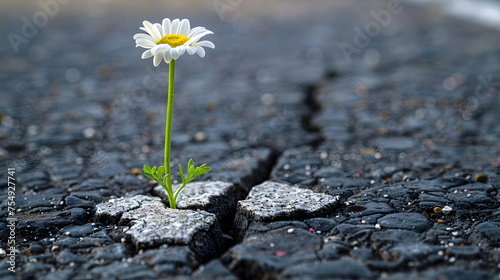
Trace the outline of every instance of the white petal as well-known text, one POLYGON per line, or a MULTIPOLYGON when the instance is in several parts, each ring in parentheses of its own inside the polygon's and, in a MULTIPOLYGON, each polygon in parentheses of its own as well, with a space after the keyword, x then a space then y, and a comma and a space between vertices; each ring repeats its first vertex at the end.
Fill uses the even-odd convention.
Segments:
POLYGON ((189 34, 190 30, 190 23, 188 19, 184 19, 180 22, 179 31, 178 29, 178 34, 186 36, 189 34))
POLYGON ((178 59, 180 55, 178 54, 176 49, 175 48, 171 48, 173 49, 170 49, 170 54, 174 60, 178 59))
POLYGON ((192 55, 196 53, 196 49, 195 48, 190 46, 186 46, 187 52, 189 55, 192 55))
POLYGON ((213 34, 213 32, 206 30, 207 31, 198 34, 190 38, 184 45, 190 45, 194 43, 198 42, 198 40, 202 38, 204 36, 209 34, 213 34))
POLYGON ((140 40, 136 40, 136 44, 139 46, 143 47, 144 48, 151 48, 155 46, 156 46, 156 42, 155 44, 152 40, 138 39, 140 40))
POLYGON ((205 32, 209 32, 209 34, 213 34, 213 32, 203 27, 198 28, 200 29, 193 29, 193 30, 190 34, 189 38, 191 38, 197 35, 205 32))
POLYGON ((153 55, 159 54, 171 48, 170 45, 166 44, 161 44, 156 46, 151 49, 153 55))
POLYGON ((174 19, 172 22, 171 29, 169 34, 177 34, 180 23, 180 20, 178 19, 174 19))
POLYGON ((161 54, 157 54, 154 56, 154 60, 153 62, 155 67, 157 67, 160 63, 163 58, 163 55, 161 54))
POLYGON ((162 30, 162 25, 158 24, 160 23, 156 23, 153 25, 157 28, 159 33, 161 37, 163 37, 162 30))
POLYGON ((215 46, 212 42, 208 41, 202 41, 192 44, 193 46, 208 47, 214 49, 215 47, 215 46))
POLYGON ((196 53, 201 57, 204 57, 205 56, 205 52, 203 48, 201 47, 193 47, 196 49, 196 53))
POLYGON ((164 36, 170 34, 171 22, 169 18, 165 18, 162 22, 163 37, 164 36))
POLYGON ((157 28, 148 21, 144 21, 143 23, 145 27, 146 32, 148 32, 155 41, 158 42, 162 37, 157 28))
POLYGON ((177 52, 179 55, 180 56, 184 54, 186 50, 186 47, 184 46, 180 46, 176 48, 175 48, 177 52))
POLYGON ((187 36, 187 37, 191 37, 195 35, 200 31, 203 30, 207 30, 203 27, 196 27, 192 29, 187 36))
POLYGON ((148 50, 144 52, 143 53, 141 57, 142 59, 146 59, 152 57, 153 55, 151 52, 151 50, 148 50))
POLYGON ((172 58, 169 51, 165 51, 163 55, 164 60, 166 63, 170 63, 172 59, 172 58))
POLYGON ((133 39, 137 40, 138 39, 149 39, 153 40, 151 36, 147 34, 141 33, 137 33, 139 34, 135 34, 133 37, 133 39))
POLYGON ((162 45, 157 45, 151 49, 152 54, 155 55, 156 55, 158 50, 161 46, 162 45))

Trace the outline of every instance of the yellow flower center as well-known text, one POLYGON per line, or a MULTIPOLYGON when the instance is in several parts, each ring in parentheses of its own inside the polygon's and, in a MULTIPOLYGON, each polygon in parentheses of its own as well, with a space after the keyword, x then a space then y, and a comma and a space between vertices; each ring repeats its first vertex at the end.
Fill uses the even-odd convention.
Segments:
POLYGON ((159 44, 167 44, 171 46, 173 48, 180 46, 187 42, 189 39, 189 38, 183 35, 169 34, 171 35, 166 35, 161 38, 160 41, 156 42, 159 44))

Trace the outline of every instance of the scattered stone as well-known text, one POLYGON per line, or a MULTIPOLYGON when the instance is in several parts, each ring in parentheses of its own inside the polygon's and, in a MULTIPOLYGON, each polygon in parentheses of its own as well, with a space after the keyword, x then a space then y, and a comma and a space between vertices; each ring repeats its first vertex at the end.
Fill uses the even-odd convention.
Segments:
POLYGON ((44 247, 40 245, 35 243, 36 244, 32 244, 27 250, 28 254, 31 255, 36 255, 43 254, 45 252, 45 248, 44 247))
POLYGON ((123 244, 117 243, 102 247, 96 247, 92 249, 92 254, 94 257, 94 259, 104 263, 115 261, 119 261, 125 258, 125 253, 126 249, 123 244))
POLYGON ((493 275, 492 274, 485 271, 470 271, 462 269, 455 269, 451 268, 453 269, 446 269, 441 271, 435 272, 431 277, 427 278, 433 280, 447 279, 466 280, 470 279, 485 280, 493 279, 493 275))
POLYGON ((477 260, 480 255, 480 248, 477 246, 453 246, 447 248, 447 252, 450 257, 454 257, 469 260, 477 260))
POLYGON ((85 263, 89 261, 83 257, 76 255, 68 251, 63 251, 56 257, 57 262, 63 265, 67 265, 71 263, 75 264, 78 263, 85 263))
POLYGON ((487 183, 488 179, 487 175, 480 173, 476 175, 475 180, 477 182, 483 183, 487 183))
POLYGON ((34 237, 41 236, 45 233, 50 232, 54 233, 59 231, 63 227, 71 224, 76 225, 81 225, 87 223, 90 219, 91 215, 88 211, 81 208, 73 208, 66 211, 54 211, 47 213, 39 213, 22 215, 19 220, 17 227, 19 238, 23 238, 27 236, 34 237))
POLYGON ((329 212, 335 209, 339 204, 338 200, 331 196, 324 194, 315 193, 310 190, 300 188, 281 183, 267 181, 253 188, 252 189, 246 199, 238 202, 236 218, 236 227, 239 232, 240 238, 244 235, 251 221, 262 221, 267 222, 287 219, 296 220, 315 217, 329 212))
POLYGON ((90 234, 94 232, 94 230, 101 224, 96 225, 93 223, 89 223, 81 226, 75 225, 71 225, 66 227, 61 230, 61 233, 63 233, 68 236, 75 237, 82 237, 90 234))
POLYGON ((60 280, 69 280, 74 279, 75 272, 73 268, 72 267, 68 267, 68 268, 61 270, 63 271, 50 272, 44 275, 40 278, 38 279, 45 280, 57 279, 60 280))
POLYGON ((73 196, 67 196, 64 200, 66 206, 67 206, 70 208, 78 207, 79 208, 91 208, 95 207, 95 203, 92 201, 90 201, 73 196))
POLYGON ((93 279, 158 279, 158 276, 149 269, 146 265, 140 264, 132 264, 125 262, 113 262, 109 264, 104 266, 98 266, 91 269, 90 272, 93 276, 93 279))
POLYGON ((327 233, 335 226, 339 223, 332 219, 320 218, 311 218, 313 219, 308 219, 304 221, 307 225, 311 227, 315 232, 322 233, 327 233))
POLYGON ((304 263, 289 267, 281 273, 281 279, 310 279, 312 280, 321 279, 374 279, 375 275, 362 263, 353 259, 348 257, 345 257, 337 261, 333 261, 310 263, 304 263))
POLYGON ((138 168, 132 168, 131 170, 131 174, 135 176, 137 176, 141 174, 142 173, 140 169, 138 168))
POLYGON ((223 259, 229 269, 239 277, 247 279, 262 279, 265 277, 273 277, 277 278, 280 272, 284 269, 302 263, 316 260, 316 251, 320 249, 322 242, 320 236, 301 228, 295 228, 291 233, 287 232, 292 228, 286 227, 272 230, 262 233, 249 233, 245 238, 242 243, 231 248, 223 257, 223 259))
POLYGON ((450 213, 453 209, 449 206, 445 206, 444 208, 443 206, 442 213, 446 215, 450 213))
POLYGON ((176 245, 188 245, 202 260, 219 256, 223 245, 223 239, 216 216, 210 213, 203 211, 183 210, 166 208, 160 198, 141 195, 131 197, 111 200, 107 202, 97 205, 96 219, 103 222, 112 221, 117 221, 122 225, 128 225, 131 227, 124 232, 130 235, 137 249, 153 248, 163 244, 176 245))
POLYGON ((206 264, 192 275, 194 279, 213 279, 236 280, 238 279, 227 267, 222 264, 220 260, 212 260, 206 264))
POLYGON ((267 223, 254 221, 249 226, 247 230, 247 234, 252 233, 260 233, 265 232, 276 229, 287 227, 292 227, 297 228, 308 229, 308 227, 305 223, 297 221, 280 221, 267 223))
POLYGON ((382 228, 399 229, 409 230, 418 232, 422 232, 430 227, 428 220, 422 214, 418 213, 396 213, 394 214, 389 214, 379 219, 378 222, 382 228))
POLYGON ((149 267, 153 267, 164 266, 164 270, 167 264, 175 266, 175 270, 184 272, 181 274, 189 274, 195 269, 199 266, 196 254, 187 246, 160 246, 160 249, 154 249, 146 251, 143 254, 137 255, 130 259, 129 262, 134 263, 140 263, 145 264, 149 267))
POLYGON ((203 142, 207 140, 207 136, 205 132, 197 132, 196 134, 195 132, 194 138, 196 142, 203 142))
POLYGON ((500 246, 498 242, 500 239, 500 222, 484 222, 482 223, 481 223, 476 226, 474 231, 470 237, 471 240, 478 243, 482 243, 486 246, 489 242, 485 244, 484 243, 486 242, 480 242, 484 240, 490 241, 493 245, 497 247, 500 246))

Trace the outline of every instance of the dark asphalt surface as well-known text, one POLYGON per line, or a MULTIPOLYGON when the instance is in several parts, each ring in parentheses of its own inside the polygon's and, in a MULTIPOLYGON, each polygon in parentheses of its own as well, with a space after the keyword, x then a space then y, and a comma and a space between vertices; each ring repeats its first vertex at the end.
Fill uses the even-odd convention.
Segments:
POLYGON ((329 2, 253 4, 232 2, 221 19, 210 1, 197 8, 174 7, 178 14, 138 8, 135 14, 124 8, 73 14, 76 8, 66 3, 69 12, 57 14, 30 36, 23 35, 23 14, 29 21, 37 10, 2 16, 0 50, 0 202, 0 279, 324 279, 498 279, 500 267, 500 192, 500 56, 498 31, 448 16, 436 9, 382 1, 329 2), (201 25, 216 33, 208 38, 217 46, 204 57, 182 56, 177 63, 172 149, 174 167, 193 158, 196 165, 207 163, 213 170, 199 179, 232 182, 237 190, 229 201, 248 200, 227 211, 219 222, 224 235, 222 255, 210 260, 204 259, 188 245, 165 245, 138 250, 126 232, 128 225, 95 220, 96 205, 109 200, 136 195, 154 196, 153 185, 140 174, 143 164, 162 165, 168 66, 153 67, 151 59, 141 60, 132 38, 145 18, 156 23, 164 17, 188 17, 193 27, 201 25), (338 198, 335 207, 316 212, 306 207, 288 215, 254 216, 245 205, 264 205, 256 198, 274 195, 272 190, 251 187, 272 182, 301 194, 295 187, 338 198), (9 272, 9 219, 16 217, 16 273, 9 272), (7 168, 15 168, 15 194, 9 193, 7 168), (18 53, 9 41, 13 33, 21 36, 18 53), (16 201, 13 216, 9 216, 8 201, 16 201))

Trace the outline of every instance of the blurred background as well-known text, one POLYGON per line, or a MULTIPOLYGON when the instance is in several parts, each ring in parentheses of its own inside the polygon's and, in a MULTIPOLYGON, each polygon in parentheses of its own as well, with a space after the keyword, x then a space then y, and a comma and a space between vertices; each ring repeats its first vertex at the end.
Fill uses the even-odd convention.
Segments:
POLYGON ((177 65, 173 145, 177 153, 176 158, 194 157, 213 161, 230 152, 265 147, 279 153, 289 148, 318 142, 323 139, 345 143, 353 139, 361 141, 353 150, 367 146, 379 149, 375 136, 404 136, 423 143, 461 143, 468 137, 492 140, 493 122, 476 121, 498 100, 496 92, 499 64, 497 29, 500 9, 499 1, 333 1, 193 0, 175 1, 61 0, 15 1, 1 0, 0 88, 1 144, 0 156, 6 165, 12 160, 19 164, 39 163, 48 154, 75 162, 93 164, 105 155, 117 153, 114 158, 128 170, 150 160, 161 163, 168 66, 152 67, 152 59, 140 60, 143 49, 135 47, 133 35, 141 32, 142 21, 160 22, 165 17, 191 19, 191 26, 204 26, 216 34, 205 37, 216 44, 215 50, 208 49, 206 58, 184 55, 177 65), (221 152, 207 155, 202 149, 221 152), (480 129, 469 135, 471 127, 480 129))

